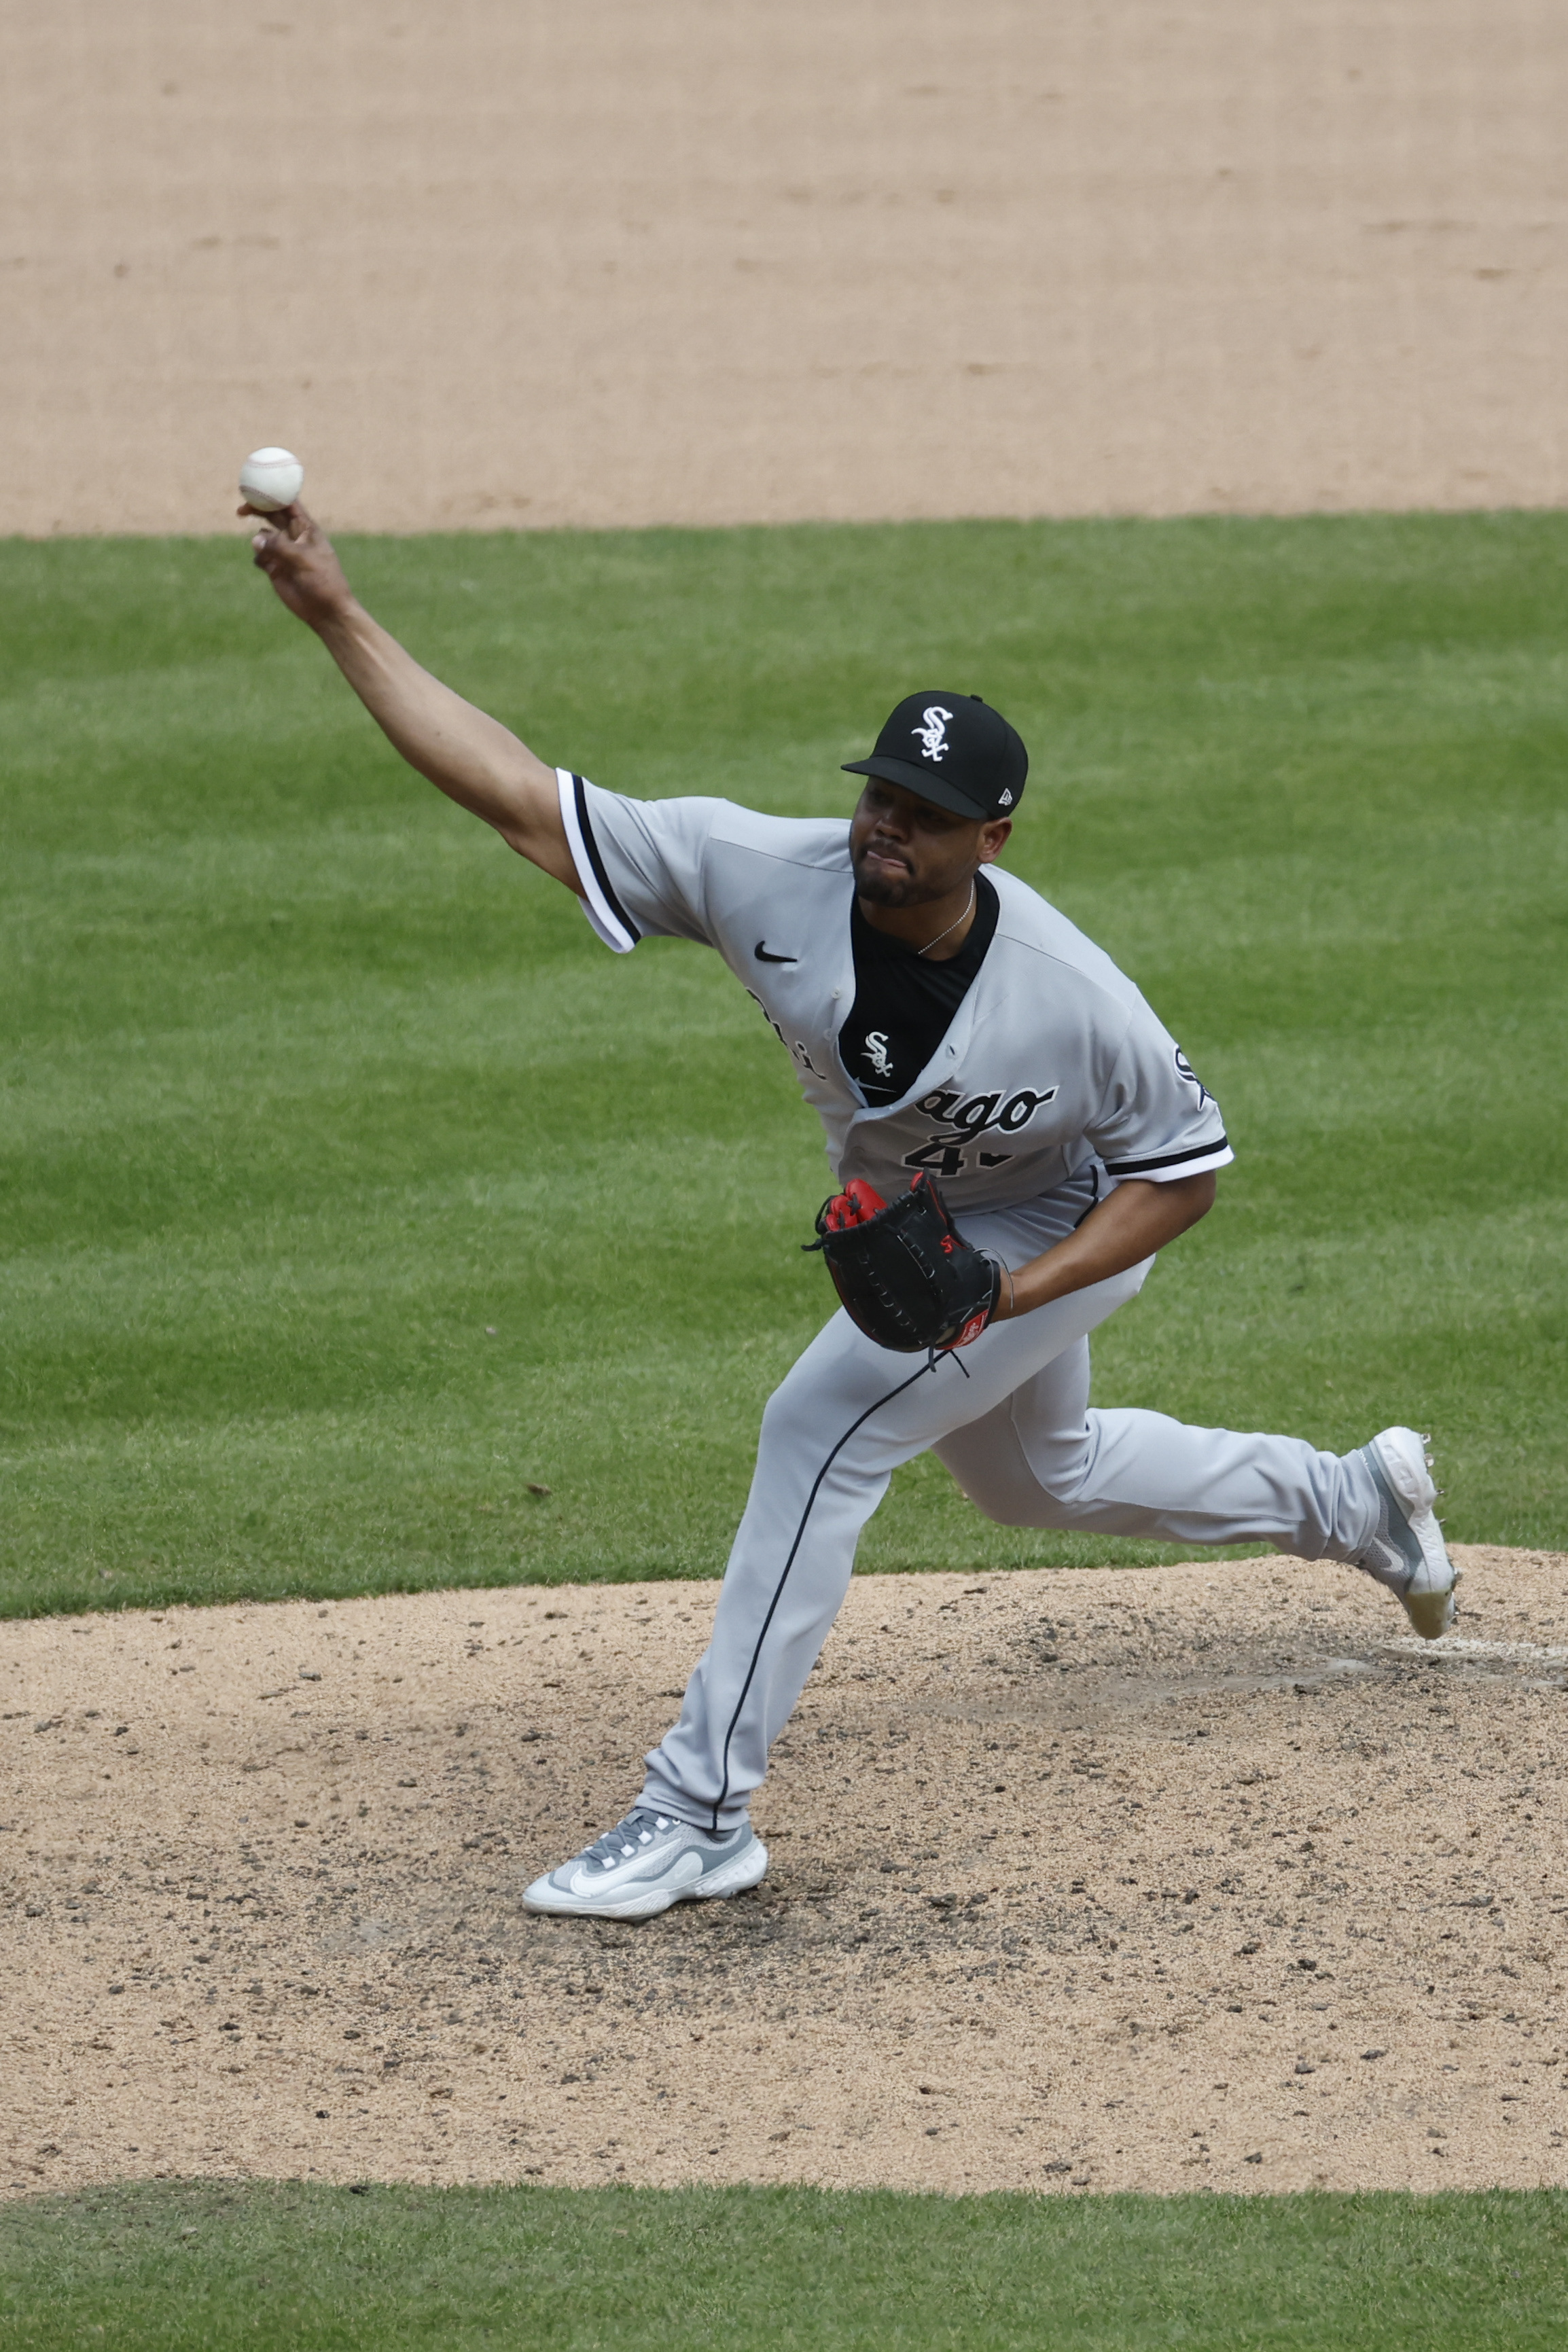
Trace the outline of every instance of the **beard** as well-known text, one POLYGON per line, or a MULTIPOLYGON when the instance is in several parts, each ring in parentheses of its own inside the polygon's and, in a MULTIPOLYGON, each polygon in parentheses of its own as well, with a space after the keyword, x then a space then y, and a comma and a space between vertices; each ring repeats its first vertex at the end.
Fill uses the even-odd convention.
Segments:
POLYGON ((934 888, 910 875, 900 880, 870 872, 863 861, 852 856, 852 873, 858 896, 870 904, 889 908, 900 909, 924 904, 944 896, 949 886, 934 888))

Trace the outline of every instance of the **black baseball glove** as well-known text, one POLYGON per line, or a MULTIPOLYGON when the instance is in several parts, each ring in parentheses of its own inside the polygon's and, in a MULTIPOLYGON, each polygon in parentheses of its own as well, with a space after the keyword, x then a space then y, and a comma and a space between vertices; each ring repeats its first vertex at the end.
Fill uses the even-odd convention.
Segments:
POLYGON ((888 1205, 866 1181, 858 1179, 826 1202, 816 1220, 817 1241, 804 1247, 823 1252, 842 1305, 859 1328, 879 1346, 905 1352, 963 1347, 980 1335, 993 1318, 999 1296, 1001 1276, 999 1264, 966 1244, 957 1233, 935 1181, 922 1170, 906 1192, 888 1205))

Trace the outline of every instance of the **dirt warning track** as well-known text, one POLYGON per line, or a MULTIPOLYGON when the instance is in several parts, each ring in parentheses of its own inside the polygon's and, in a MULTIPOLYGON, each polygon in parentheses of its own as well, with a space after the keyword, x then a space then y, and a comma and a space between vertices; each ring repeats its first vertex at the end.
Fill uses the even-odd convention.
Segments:
POLYGON ((13 1958, 0 1991, 5 2085, 0 2179, 13 2193, 136 2175, 258 2174, 340 2180, 794 2181, 959 2189, 1518 2186, 1568 2180, 1563 1732, 1568 1716, 1568 1557, 1469 1549, 1458 1637, 1434 1651, 1403 1639, 1400 1612, 1347 1571, 1276 1559, 1159 1570, 858 1579, 756 1812, 773 1865, 757 1894, 632 1927, 532 1919, 517 1902, 525 1879, 608 1823, 636 1790, 631 1761, 664 1727, 713 1607, 712 1583, 508 1591, 10 1623, 0 1638, 0 1877, 13 1958))

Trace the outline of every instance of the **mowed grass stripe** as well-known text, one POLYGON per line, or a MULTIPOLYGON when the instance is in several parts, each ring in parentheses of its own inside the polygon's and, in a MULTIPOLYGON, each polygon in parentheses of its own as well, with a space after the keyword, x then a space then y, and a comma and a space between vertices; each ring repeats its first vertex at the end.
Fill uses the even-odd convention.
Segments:
MULTIPOLYGON (((233 544, 113 541, 0 546, 5 913, 0 1607, 9 1611, 535 1579, 717 1573, 745 1489, 762 1401, 828 1307, 819 1265, 797 1249, 828 1181, 818 1134, 752 1004, 703 950, 663 941, 611 960, 568 898, 405 772, 233 544)), ((1142 983, 1221 1100, 1240 1155, 1215 1211, 1096 1340, 1097 1397, 1348 1446, 1393 1418, 1435 1428, 1457 1538, 1568 1544, 1561 1104, 1568 916, 1568 659, 1563 652, 1568 517, 1511 515, 1160 523, 997 524, 362 541, 345 551, 366 598, 430 665, 562 761, 632 793, 714 792, 789 813, 848 812, 839 769, 911 683, 972 687, 1008 710, 1032 748, 1033 779, 1009 857, 1142 983)), ((868 1568, 1159 1559, 1173 1548, 991 1528, 928 1463, 903 1472, 862 1546, 868 1568)))
POLYGON ((416 2352, 416 2347, 547 2347, 559 2352, 645 2352, 675 2345, 741 2352, 1547 2352, 1568 2326, 1568 2199, 1561 2192, 1415 2196, 942 2198, 787 2189, 638 2191, 326 2189, 301 2185, 170 2184, 102 2189, 0 2207, 0 2315, 8 2343, 31 2352, 65 2352, 103 2339, 128 2352, 416 2352))

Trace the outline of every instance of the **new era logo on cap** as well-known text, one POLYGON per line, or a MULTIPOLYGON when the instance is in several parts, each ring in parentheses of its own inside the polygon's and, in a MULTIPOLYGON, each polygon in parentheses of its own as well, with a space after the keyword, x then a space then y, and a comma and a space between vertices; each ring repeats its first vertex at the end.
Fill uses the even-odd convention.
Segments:
POLYGON ((869 759, 845 764, 847 772, 878 776, 900 785, 937 805, 975 820, 1000 817, 1014 809, 1024 788, 1028 765, 1026 751, 1014 729, 978 697, 930 691, 906 697, 888 718, 869 759))

